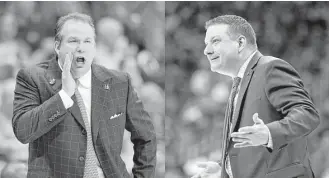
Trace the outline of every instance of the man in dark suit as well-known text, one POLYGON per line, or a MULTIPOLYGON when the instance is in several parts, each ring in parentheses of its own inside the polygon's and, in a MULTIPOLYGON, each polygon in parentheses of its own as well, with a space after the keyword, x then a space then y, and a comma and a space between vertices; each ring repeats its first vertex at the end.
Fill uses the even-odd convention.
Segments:
POLYGON ((314 178, 310 163, 306 136, 319 125, 319 115, 314 106, 309 95, 305 90, 300 76, 294 68, 283 60, 270 56, 264 56, 257 50, 256 36, 250 24, 243 18, 233 15, 225 15, 214 18, 206 23, 207 30, 205 40, 206 46, 204 52, 210 62, 212 71, 232 77, 233 85, 226 110, 223 136, 222 158, 219 163, 211 162, 199 163, 199 167, 206 168, 193 177, 250 178, 314 178))
POLYGON ((17 139, 23 143, 29 143, 28 178, 43 178, 47 177, 62 178, 92 178, 96 177, 117 178, 126 178, 130 177, 123 161, 120 156, 123 138, 124 128, 131 132, 131 140, 134 145, 134 153, 133 160, 135 164, 132 171, 135 178, 153 178, 155 174, 156 152, 156 138, 153 124, 132 86, 130 77, 125 73, 114 71, 92 63, 95 56, 95 31, 92 19, 87 14, 73 13, 62 17, 57 21, 55 43, 56 58, 40 64, 34 67, 22 69, 18 72, 15 91, 13 117, 12 124, 17 139))

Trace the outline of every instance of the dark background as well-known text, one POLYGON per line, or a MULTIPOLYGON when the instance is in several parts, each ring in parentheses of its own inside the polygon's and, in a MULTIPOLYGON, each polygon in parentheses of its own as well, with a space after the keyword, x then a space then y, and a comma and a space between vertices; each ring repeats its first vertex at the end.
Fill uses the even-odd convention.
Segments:
POLYGON ((329 75, 328 31, 329 19, 329 2, 167 2, 165 12, 166 18, 165 44, 166 72, 166 83, 165 87, 166 97, 166 177, 175 178, 187 177, 192 175, 198 170, 195 165, 195 161, 217 160, 221 159, 221 147, 222 129, 225 108, 231 85, 231 79, 225 76, 211 72, 208 61, 203 54, 205 30, 204 25, 206 21, 219 15, 232 14, 241 16, 250 22, 256 33, 259 50, 265 55, 270 55, 287 61, 298 71, 304 82, 306 90, 310 93, 315 104, 321 115, 321 124, 308 138, 310 147, 309 151, 312 156, 312 165, 317 178, 329 178, 329 124, 328 120, 329 112, 329 85, 328 81, 329 75))
MULTIPOLYGON (((80 12, 88 14, 94 19, 97 35, 97 55, 95 62, 107 67, 128 72, 132 77, 132 82, 142 100, 145 107, 153 119, 157 134, 158 148, 156 177, 164 177, 165 165, 164 114, 164 54, 164 18, 165 2, 160 2, 0 2, 0 166, 1 178, 26 178, 28 151, 28 144, 24 145, 17 141, 13 133, 11 122, 12 114, 12 108, 16 74, 20 68, 29 66, 45 60, 49 60, 54 53, 53 45, 55 24, 58 18, 71 12, 80 12)), ((130 173, 133 165, 132 160, 133 151, 128 131, 124 138, 123 149, 121 155, 130 173)))

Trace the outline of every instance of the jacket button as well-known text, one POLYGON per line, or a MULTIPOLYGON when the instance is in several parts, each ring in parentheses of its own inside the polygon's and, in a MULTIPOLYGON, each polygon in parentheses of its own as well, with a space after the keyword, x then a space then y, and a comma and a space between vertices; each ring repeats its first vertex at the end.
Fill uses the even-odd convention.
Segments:
POLYGON ((80 156, 79 158, 79 162, 80 160, 81 162, 85 160, 86 159, 82 156, 80 156))
POLYGON ((84 135, 86 135, 86 130, 84 128, 82 131, 83 136, 84 135))

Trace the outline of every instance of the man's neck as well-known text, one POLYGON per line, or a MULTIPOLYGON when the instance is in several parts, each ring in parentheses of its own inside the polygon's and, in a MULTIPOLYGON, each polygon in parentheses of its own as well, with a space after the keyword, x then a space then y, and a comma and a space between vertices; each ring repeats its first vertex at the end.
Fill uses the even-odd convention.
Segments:
POLYGON ((241 57, 240 59, 242 60, 238 60, 236 65, 236 69, 230 73, 225 74, 223 75, 227 75, 232 78, 233 78, 237 77, 243 66, 248 64, 247 60, 248 61, 250 61, 250 57, 251 59, 253 55, 257 50, 258 49, 245 49, 245 50, 242 55, 241 53, 241 57))
POLYGON ((248 65, 255 53, 256 53, 257 49, 253 49, 255 50, 249 50, 245 56, 247 56, 243 61, 243 62, 240 66, 239 70, 238 71, 234 77, 238 77, 242 78, 246 69, 248 65))

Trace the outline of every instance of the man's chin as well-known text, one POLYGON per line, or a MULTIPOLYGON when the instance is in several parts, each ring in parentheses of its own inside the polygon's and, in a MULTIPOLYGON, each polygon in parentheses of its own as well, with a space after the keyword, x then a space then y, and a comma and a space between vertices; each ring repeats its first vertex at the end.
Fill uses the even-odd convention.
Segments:
POLYGON ((88 72, 89 71, 84 68, 76 68, 73 70, 71 70, 72 77, 75 79, 78 79, 82 76, 88 72))
POLYGON ((217 65, 216 66, 212 65, 211 64, 211 68, 210 66, 212 72, 222 73, 221 72, 221 66, 217 65))
POLYGON ((71 69, 71 72, 73 79, 78 79, 79 77, 78 73, 76 71, 72 71, 71 69))

